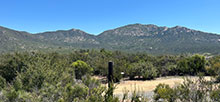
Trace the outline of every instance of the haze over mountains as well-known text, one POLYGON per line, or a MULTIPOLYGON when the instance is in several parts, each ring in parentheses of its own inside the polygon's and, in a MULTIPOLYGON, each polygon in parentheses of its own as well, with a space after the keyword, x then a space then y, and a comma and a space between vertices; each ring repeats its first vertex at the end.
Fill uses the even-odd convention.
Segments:
POLYGON ((93 35, 77 29, 63 30, 54 31, 34 34, 31 34, 27 32, 23 32, 10 29, 4 27, 0 27, 0 52, 24 51, 45 50, 50 50, 63 49, 67 50, 72 49, 91 49, 91 48, 95 49, 99 49, 103 48, 111 50, 117 50, 137 52, 146 52, 152 54, 170 54, 193 53, 205 53, 220 54, 220 35, 194 30, 184 27, 178 26, 170 28, 166 27, 161 27, 154 25, 132 24, 128 25, 114 29, 105 31, 98 35, 93 35))

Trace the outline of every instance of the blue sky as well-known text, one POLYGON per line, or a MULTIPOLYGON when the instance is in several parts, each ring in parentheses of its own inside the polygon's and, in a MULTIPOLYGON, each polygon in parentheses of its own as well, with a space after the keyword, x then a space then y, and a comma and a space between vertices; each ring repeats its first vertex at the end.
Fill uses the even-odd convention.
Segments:
POLYGON ((220 34, 220 0, 0 0, 0 26, 11 28, 16 30, 27 31, 33 33, 48 31, 58 30, 60 29, 65 30, 73 28, 80 29, 89 33, 94 34, 98 34, 106 30, 111 29, 125 25, 130 24, 136 23, 147 24, 154 24, 160 26, 165 26, 172 27, 178 25, 202 31, 216 33, 220 34))

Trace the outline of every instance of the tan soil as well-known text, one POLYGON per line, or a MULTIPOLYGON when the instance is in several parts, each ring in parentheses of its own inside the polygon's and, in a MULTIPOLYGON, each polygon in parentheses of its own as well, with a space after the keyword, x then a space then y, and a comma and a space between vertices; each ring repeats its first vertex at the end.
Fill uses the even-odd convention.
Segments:
MULTIPOLYGON (((158 84, 162 83, 170 85, 172 87, 181 83, 184 81, 184 77, 177 76, 177 77, 171 76, 173 77, 166 77, 158 78, 154 80, 140 81, 123 81, 118 84, 114 84, 116 85, 116 89, 114 90, 114 94, 123 94, 126 89, 129 93, 134 91, 135 90, 141 92, 149 92, 154 90, 158 84)), ((187 77, 194 80, 198 78, 199 77, 187 77)), ((211 80, 211 77, 205 77, 205 79, 210 80, 211 80)))

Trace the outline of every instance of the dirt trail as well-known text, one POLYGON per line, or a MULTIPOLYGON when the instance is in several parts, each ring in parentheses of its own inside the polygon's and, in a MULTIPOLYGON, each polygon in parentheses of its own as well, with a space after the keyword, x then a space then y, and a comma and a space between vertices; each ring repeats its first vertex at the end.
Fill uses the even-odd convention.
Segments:
MULTIPOLYGON (((172 87, 181 83, 184 81, 184 77, 179 77, 181 76, 176 77, 172 76, 173 77, 166 77, 158 78, 154 80, 140 81, 123 81, 119 83, 121 84, 116 84, 116 89, 114 90, 114 94, 116 95, 123 94, 125 91, 126 90, 129 92, 133 92, 136 88, 136 92, 137 91, 145 93, 148 92, 152 92, 156 87, 158 84, 162 83, 170 85, 172 87)), ((197 77, 189 77, 189 78, 194 80, 199 78, 197 77)), ((212 78, 208 77, 205 77, 205 79, 209 80, 212 78)))

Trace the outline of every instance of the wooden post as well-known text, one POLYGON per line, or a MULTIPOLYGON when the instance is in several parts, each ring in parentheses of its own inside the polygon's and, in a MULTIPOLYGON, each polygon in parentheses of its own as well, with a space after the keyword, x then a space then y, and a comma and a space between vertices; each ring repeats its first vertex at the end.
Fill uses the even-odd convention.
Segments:
POLYGON ((113 63, 111 60, 108 64, 108 86, 111 91, 110 90, 110 95, 113 96, 113 87, 114 83, 113 76, 113 63))

